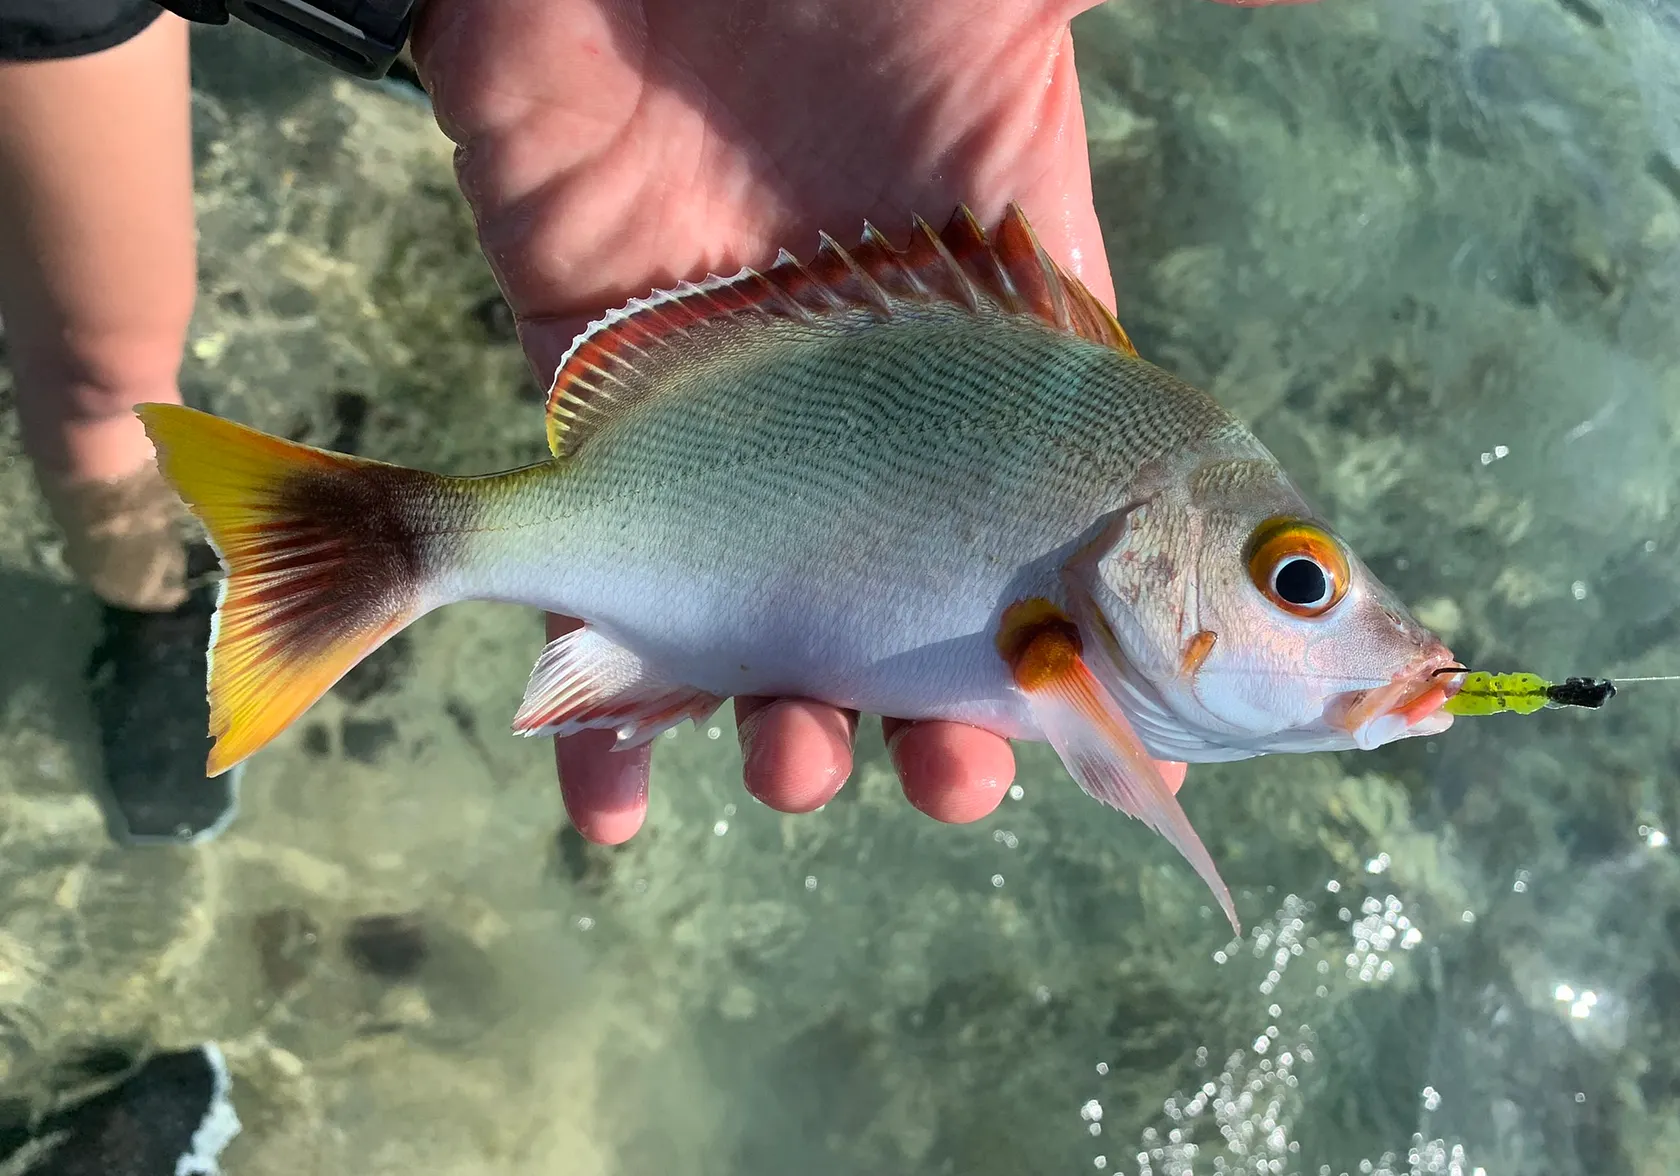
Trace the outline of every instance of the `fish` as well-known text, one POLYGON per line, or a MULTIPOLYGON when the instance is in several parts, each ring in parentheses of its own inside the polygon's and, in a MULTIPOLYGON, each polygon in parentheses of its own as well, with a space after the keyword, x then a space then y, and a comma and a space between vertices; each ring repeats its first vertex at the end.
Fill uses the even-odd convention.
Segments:
POLYGON ((940 231, 918 216, 903 248, 868 223, 851 249, 825 233, 805 263, 783 248, 768 267, 680 282, 603 315, 572 342, 546 396, 548 459, 495 475, 448 476, 309 447, 179 404, 138 407, 163 474, 203 526, 224 567, 209 655, 210 775, 230 770, 282 734, 347 671, 418 617, 459 600, 516 601, 582 622, 541 650, 511 728, 530 737, 608 728, 624 750, 739 696, 800 697, 872 714, 965 722, 1013 740, 1048 742, 1083 791, 1165 836, 1209 888, 1234 929, 1241 929, 1227 885, 1154 761, 1235 761, 1265 754, 1364 749, 1447 729, 1456 662, 1321 516, 1251 430, 1208 395, 1143 359, 1114 314, 1045 251, 1017 203, 989 233, 963 205, 940 231))

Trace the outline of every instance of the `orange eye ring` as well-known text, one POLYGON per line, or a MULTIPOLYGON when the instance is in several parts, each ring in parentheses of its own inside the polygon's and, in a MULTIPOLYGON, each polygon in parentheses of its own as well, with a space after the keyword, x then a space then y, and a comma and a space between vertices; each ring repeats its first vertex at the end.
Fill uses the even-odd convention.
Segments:
POLYGON ((1323 616, 1341 602, 1352 578, 1348 558, 1339 541, 1323 528, 1300 519, 1279 516, 1263 522, 1254 532, 1248 544, 1248 570, 1253 585, 1275 606, 1292 615, 1307 618, 1323 616))

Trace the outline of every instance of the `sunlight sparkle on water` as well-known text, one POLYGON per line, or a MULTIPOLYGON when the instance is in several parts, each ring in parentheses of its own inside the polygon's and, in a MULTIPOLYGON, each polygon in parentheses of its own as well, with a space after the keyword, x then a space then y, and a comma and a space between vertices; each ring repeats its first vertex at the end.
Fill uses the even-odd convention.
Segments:
POLYGON ((1600 1004, 1600 995, 1589 988, 1578 991, 1569 983, 1558 983, 1554 989, 1554 998, 1558 1003, 1568 1005, 1571 1017, 1576 1020, 1584 1020, 1591 1016, 1594 1010, 1600 1004))
MULTIPOLYGON (((1315 923, 1316 904, 1291 893, 1271 918, 1254 927, 1247 939, 1234 939, 1213 956, 1217 965, 1254 968, 1263 1002, 1254 1006, 1255 1019, 1248 1044, 1229 1053, 1221 1064, 1208 1045, 1197 1047, 1194 1064, 1209 1077, 1197 1087, 1175 1093, 1161 1105, 1167 1123, 1143 1131, 1135 1157, 1137 1176, 1197 1176, 1208 1173, 1288 1173, 1319 1170, 1299 1168, 1300 1143, 1291 1137, 1302 1110, 1299 1070, 1315 1064, 1319 1035, 1297 1007, 1309 989, 1282 985, 1291 962, 1304 954, 1313 955, 1315 977, 1329 977, 1334 959, 1347 963, 1347 978, 1368 984, 1389 979, 1397 967, 1390 956, 1413 950, 1427 938, 1395 894, 1358 895, 1359 886, 1331 881, 1325 888, 1331 894, 1344 893, 1358 913, 1345 907, 1339 912, 1353 951, 1348 952, 1307 933, 1307 923, 1315 923)), ((1414 1134, 1408 1148, 1387 1152, 1345 1169, 1323 1169, 1324 1176, 1426 1176, 1488 1176, 1468 1162, 1463 1144, 1414 1134)), ((1420 1092, 1425 1112, 1438 1109, 1442 1097, 1432 1086, 1420 1092)), ((1328 985, 1316 985, 1318 999, 1330 997, 1328 985)))

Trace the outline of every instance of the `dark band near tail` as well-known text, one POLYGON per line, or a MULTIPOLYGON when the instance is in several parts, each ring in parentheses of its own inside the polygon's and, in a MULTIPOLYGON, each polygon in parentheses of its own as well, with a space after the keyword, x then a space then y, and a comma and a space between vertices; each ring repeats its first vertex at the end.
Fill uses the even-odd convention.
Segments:
POLYGON ((449 478, 329 452, 287 441, 181 405, 145 404, 136 408, 158 452, 161 471, 205 527, 227 570, 212 635, 208 684, 213 746, 206 769, 212 777, 231 768, 277 737, 353 666, 435 603, 424 592, 447 553, 433 536, 446 529, 431 525, 449 498, 449 478))

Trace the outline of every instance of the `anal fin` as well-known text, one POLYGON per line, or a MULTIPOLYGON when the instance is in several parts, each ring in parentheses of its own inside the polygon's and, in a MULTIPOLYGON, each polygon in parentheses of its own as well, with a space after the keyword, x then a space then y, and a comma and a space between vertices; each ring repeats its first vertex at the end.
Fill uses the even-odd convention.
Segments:
POLYGON ((586 626, 560 636, 545 647, 534 668, 521 705, 512 723, 514 732, 524 735, 568 736, 591 728, 617 731, 616 751, 639 746, 687 719, 699 723, 711 715, 724 700, 719 696, 669 681, 652 671, 637 655, 586 626))
POLYGON ((1176 798, 1121 709, 1083 660, 1078 633, 1070 625, 1047 623, 1034 626, 1009 652, 1015 681, 1027 699, 1033 718, 1074 779, 1087 794, 1136 818, 1170 841, 1210 888, 1237 934, 1242 932, 1227 885, 1176 798))

